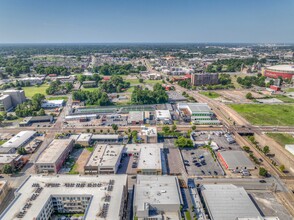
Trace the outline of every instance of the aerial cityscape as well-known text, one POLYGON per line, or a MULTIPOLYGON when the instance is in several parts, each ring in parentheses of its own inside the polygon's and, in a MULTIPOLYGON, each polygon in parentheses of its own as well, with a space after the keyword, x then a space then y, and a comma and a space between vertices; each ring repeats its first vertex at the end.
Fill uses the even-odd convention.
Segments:
POLYGON ((107 2, 75 0, 71 1, 2 0, 0 6, 0 220, 294 220, 294 30, 281 21, 286 18, 294 21, 294 2, 287 0, 280 5, 275 0, 246 1, 182 1, 135 2, 131 0, 122 2, 114 0, 107 2), (258 13, 260 8, 266 8, 279 16, 261 19, 266 12, 258 13), (210 11, 214 12, 219 10, 221 14, 210 13, 212 17, 198 20, 210 11), (269 28, 276 29, 278 33, 268 34, 269 28), (236 20, 227 17, 229 10, 236 20))

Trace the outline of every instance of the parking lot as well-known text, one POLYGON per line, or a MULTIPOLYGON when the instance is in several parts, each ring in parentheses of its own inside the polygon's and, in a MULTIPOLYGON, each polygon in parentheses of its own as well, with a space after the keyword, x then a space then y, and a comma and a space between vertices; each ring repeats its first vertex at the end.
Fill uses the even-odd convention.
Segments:
POLYGON ((215 161, 212 156, 210 152, 206 149, 202 148, 194 148, 192 149, 185 149, 181 150, 186 169, 189 176, 220 176, 224 175, 223 170, 219 165, 217 160, 215 161))

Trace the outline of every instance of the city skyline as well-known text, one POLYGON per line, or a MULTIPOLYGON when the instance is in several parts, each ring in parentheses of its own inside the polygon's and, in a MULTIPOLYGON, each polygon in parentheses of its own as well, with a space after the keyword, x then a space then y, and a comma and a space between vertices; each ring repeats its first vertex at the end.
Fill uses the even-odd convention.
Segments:
POLYGON ((70 1, 43 1, 29 0, 25 2, 18 0, 0 2, 0 43, 122 43, 293 43, 294 28, 289 25, 289 21, 294 20, 294 1, 286 0, 281 3, 273 0, 261 0, 257 2, 252 0, 244 2, 228 0, 224 1, 193 1, 187 0, 179 2, 175 1, 136 1, 130 0, 122 2, 114 0, 104 2, 91 0, 86 3, 78 0, 70 1))

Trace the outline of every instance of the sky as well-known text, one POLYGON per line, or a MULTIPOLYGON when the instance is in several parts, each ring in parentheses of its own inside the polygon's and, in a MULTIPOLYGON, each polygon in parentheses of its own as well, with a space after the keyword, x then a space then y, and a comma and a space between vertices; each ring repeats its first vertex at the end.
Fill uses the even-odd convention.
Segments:
POLYGON ((0 0, 0 43, 294 43, 294 0, 0 0))

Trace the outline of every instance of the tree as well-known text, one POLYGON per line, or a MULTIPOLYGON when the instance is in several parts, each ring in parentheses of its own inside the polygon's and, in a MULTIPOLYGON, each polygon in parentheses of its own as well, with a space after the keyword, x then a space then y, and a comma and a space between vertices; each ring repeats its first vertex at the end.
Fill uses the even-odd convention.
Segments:
POLYGON ((0 116, 0 123, 1 125, 4 120, 4 117, 1 113, 0 116))
POLYGON ((3 167, 2 172, 5 174, 12 174, 13 173, 13 169, 11 165, 9 164, 5 164, 3 167))
POLYGON ((176 146, 181 148, 188 147, 193 147, 193 143, 191 139, 183 137, 184 136, 180 136, 175 142, 175 144, 176 146))
POLYGON ((139 80, 139 83, 143 83, 144 81, 141 77, 139 80))
POLYGON ((26 152, 25 148, 22 147, 17 149, 17 153, 21 155, 26 155, 27 154, 27 150, 26 152))
POLYGON ((264 146, 263 151, 263 152, 266 156, 270 151, 269 146, 264 146))
POLYGON ((194 131, 196 130, 196 125, 194 125, 190 128, 194 131))
POLYGON ((162 131, 165 133, 163 134, 168 134, 170 131, 170 127, 168 126, 163 126, 162 131))
POLYGON ((250 152, 250 147, 246 146, 243 146, 244 151, 248 152, 246 153, 250 152))
POLYGON ((117 133, 118 127, 118 125, 116 124, 112 124, 112 128, 115 132, 116 133, 117 133))
POLYGON ((174 132, 178 129, 177 128, 176 124, 173 124, 172 127, 172 132, 174 132))
POLYGON ((281 172, 284 172, 285 170, 285 166, 284 165, 280 165, 279 169, 280 169, 281 172))
POLYGON ((259 175, 265 177, 268 175, 268 172, 265 168, 261 167, 259 169, 259 175))
POLYGON ((88 134, 90 131, 90 129, 85 130, 87 131, 88 134))
POLYGON ((246 99, 253 99, 253 97, 252 92, 251 94, 250 92, 246 94, 246 99))

